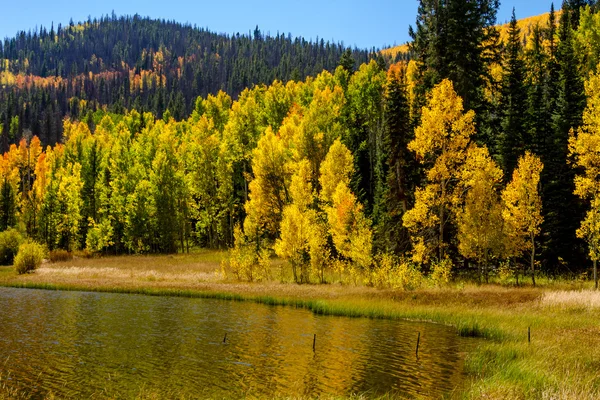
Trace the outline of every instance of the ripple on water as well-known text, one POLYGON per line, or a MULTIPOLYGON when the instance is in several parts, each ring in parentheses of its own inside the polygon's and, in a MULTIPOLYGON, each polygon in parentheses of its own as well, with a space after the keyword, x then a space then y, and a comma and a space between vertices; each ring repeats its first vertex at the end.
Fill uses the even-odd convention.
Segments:
POLYGON ((463 356, 475 342, 471 339, 459 338, 451 328, 432 324, 353 318, 317 316, 308 311, 294 308, 212 300, 101 293, 66 292, 0 288, 0 368, 22 389, 35 394, 53 393, 59 397, 87 397, 99 392, 120 397, 133 397, 141 392, 159 394, 210 394, 218 397, 318 395, 344 395, 367 392, 374 395, 391 392, 408 396, 440 397, 463 383, 463 356), (415 355, 417 331, 422 333, 418 359, 415 355), (312 348, 315 332, 317 336, 315 353, 312 348), (226 344, 222 339, 227 332, 226 344))

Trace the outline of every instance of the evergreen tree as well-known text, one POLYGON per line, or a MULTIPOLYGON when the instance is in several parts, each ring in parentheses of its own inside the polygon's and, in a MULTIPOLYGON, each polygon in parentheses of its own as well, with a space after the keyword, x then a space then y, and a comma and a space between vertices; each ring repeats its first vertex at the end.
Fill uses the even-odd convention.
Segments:
POLYGON ((573 30, 577 29, 580 21, 581 9, 586 6, 590 6, 594 5, 595 1, 593 0, 564 0, 563 5, 563 11, 568 11, 569 15, 570 23, 573 30))
POLYGON ((347 49, 342 55, 340 58, 339 63, 338 65, 345 69, 347 71, 352 74, 354 72, 355 68, 355 62, 350 49, 347 49))
POLYGON ((419 169, 415 159, 408 149, 408 143, 413 139, 410 124, 410 108, 408 102, 405 85, 402 81, 401 72, 389 71, 387 81, 385 104, 385 144, 386 154, 385 167, 386 179, 384 192, 381 199, 382 219, 376 227, 376 244, 378 248, 400 254, 410 249, 410 238, 402 223, 402 217, 412 202, 412 195, 415 185, 415 171, 419 169))
POLYGON ((525 76, 525 66, 522 57, 521 32, 517 24, 514 8, 509 29, 508 41, 505 48, 504 77, 502 88, 502 94, 501 107, 503 114, 502 127, 503 131, 500 140, 499 149, 505 176, 510 177, 517 164, 518 158, 524 153, 525 145, 531 141, 524 137, 525 129, 526 105, 526 94, 524 82, 525 76))
POLYGON ((582 116, 585 105, 585 97, 583 81, 580 75, 578 63, 574 53, 573 44, 573 31, 571 27, 572 16, 567 3, 564 1, 558 32, 559 42, 557 48, 556 58, 558 67, 558 81, 556 99, 552 120, 552 134, 551 143, 548 147, 548 153, 545 158, 547 171, 545 182, 542 180, 543 194, 544 225, 541 230, 545 233, 544 250, 544 258, 549 269, 556 270, 563 261, 573 265, 585 257, 584 250, 582 244, 576 237, 576 232, 583 213, 580 204, 574 194, 574 171, 569 167, 567 162, 569 133, 571 129, 576 129, 582 124, 582 116))
POLYGON ((413 40, 411 50, 420 64, 420 80, 417 92, 419 105, 423 105, 425 101, 424 94, 443 79, 447 78, 454 82, 457 93, 464 99, 465 109, 473 109, 481 116, 486 107, 483 95, 483 88, 488 76, 489 57, 495 55, 498 33, 494 28, 499 0, 460 0, 448 2, 436 0, 420 0, 415 31, 411 26, 409 32, 413 40))
POLYGON ((0 186, 0 231, 3 231, 7 229, 16 225, 16 194, 13 186, 9 180, 5 177, 2 182, 0 186))

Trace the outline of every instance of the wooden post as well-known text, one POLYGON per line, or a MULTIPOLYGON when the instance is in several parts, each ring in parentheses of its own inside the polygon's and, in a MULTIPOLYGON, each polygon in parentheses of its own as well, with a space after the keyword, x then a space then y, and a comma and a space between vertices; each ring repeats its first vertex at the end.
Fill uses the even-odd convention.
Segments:
POLYGON ((316 349, 316 334, 314 334, 313 341, 313 353, 316 349))
POLYGON ((531 341, 531 329, 532 328, 528 327, 528 343, 532 342, 531 341))
POLYGON ((227 334, 226 332, 223 340, 223 343, 226 343, 227 338, 227 334))
POLYGON ((419 345, 420 343, 420 332, 418 332, 418 335, 416 347, 416 351, 415 353, 418 358, 419 345))

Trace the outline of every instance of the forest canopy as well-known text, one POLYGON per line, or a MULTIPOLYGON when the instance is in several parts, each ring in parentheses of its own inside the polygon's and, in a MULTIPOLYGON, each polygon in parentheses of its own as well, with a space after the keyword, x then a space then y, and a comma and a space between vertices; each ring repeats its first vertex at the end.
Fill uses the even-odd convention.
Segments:
POLYGON ((374 285, 385 281, 391 265, 405 277, 405 286, 424 273, 443 281, 453 273, 469 273, 486 280, 492 272, 528 273, 535 284, 536 271, 562 275, 585 270, 589 258, 596 266, 600 233, 598 213, 598 118, 597 114, 600 17, 593 3, 566 1, 523 36, 515 12, 503 36, 496 26, 497 0, 443 2, 421 0, 409 52, 395 59, 319 41, 312 43, 281 36, 221 36, 187 26, 138 18, 110 18, 26 34, 5 41, 0 53, 2 88, 0 93, 6 153, 0 162, 0 231, 13 226, 52 249, 84 249, 93 253, 135 253, 187 251, 192 246, 233 249, 226 268, 239 279, 258 280, 268 273, 263 261, 275 254, 287 261, 297 282, 325 282, 325 268, 374 285))

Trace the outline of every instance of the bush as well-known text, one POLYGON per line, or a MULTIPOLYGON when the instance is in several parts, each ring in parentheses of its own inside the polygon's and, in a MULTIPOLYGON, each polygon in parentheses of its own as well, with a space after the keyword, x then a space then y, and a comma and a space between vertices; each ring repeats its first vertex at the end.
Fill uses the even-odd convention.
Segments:
POLYGON ((83 250, 76 251, 74 254, 74 256, 81 258, 90 259, 95 257, 96 256, 95 253, 92 252, 87 249, 83 249, 83 250))
POLYGON ((20 245, 18 249, 18 252, 15 258, 14 263, 15 268, 18 274, 22 274, 30 272, 38 268, 41 264, 44 257, 44 250, 42 246, 35 242, 26 242, 20 245))
POLYGON ((52 263, 68 261, 73 259, 73 253, 65 250, 59 250, 61 249, 58 250, 54 250, 49 252, 48 256, 50 260, 52 263))
POLYGON ((19 247, 23 242, 24 240, 21 234, 16 230, 10 227, 9 229, 0 233, 0 265, 12 265, 15 257, 18 251, 19 247))
POLYGON ((419 269, 413 263, 406 259, 396 257, 388 253, 384 253, 375 257, 376 262, 374 267, 371 271, 370 282, 373 286, 380 288, 390 288, 408 290, 413 290, 421 286, 423 276, 419 269))
POLYGON ((233 277, 239 281, 248 281, 248 282, 269 280, 270 276, 270 252, 266 249, 261 250, 257 256, 254 246, 248 243, 240 227, 236 226, 234 230, 235 245, 229 252, 229 257, 221 262, 221 276, 226 279, 233 277))
POLYGON ((446 285, 450 281, 452 269, 452 261, 448 258, 443 259, 445 260, 435 262, 432 267, 430 278, 434 286, 441 286, 446 285))

